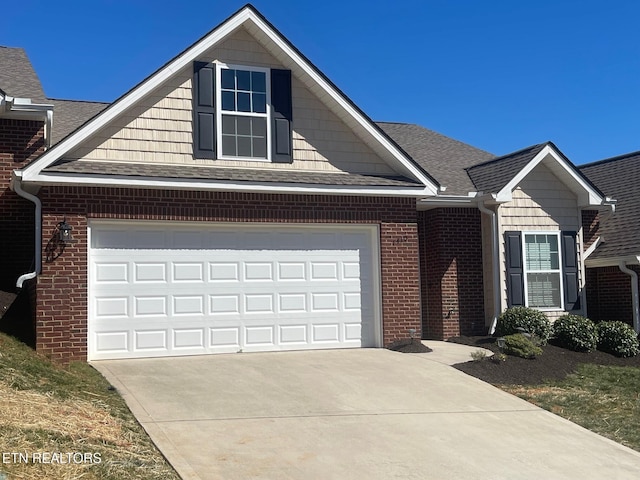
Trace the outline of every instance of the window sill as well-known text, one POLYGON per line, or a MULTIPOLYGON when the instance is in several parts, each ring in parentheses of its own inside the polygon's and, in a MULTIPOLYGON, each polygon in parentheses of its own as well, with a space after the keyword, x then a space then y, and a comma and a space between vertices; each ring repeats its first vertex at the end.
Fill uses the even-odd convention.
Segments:
POLYGON ((271 160, 267 158, 242 157, 228 156, 221 156, 217 158, 219 159, 217 160, 237 161, 239 162, 243 161, 247 162, 266 163, 271 163, 271 160))

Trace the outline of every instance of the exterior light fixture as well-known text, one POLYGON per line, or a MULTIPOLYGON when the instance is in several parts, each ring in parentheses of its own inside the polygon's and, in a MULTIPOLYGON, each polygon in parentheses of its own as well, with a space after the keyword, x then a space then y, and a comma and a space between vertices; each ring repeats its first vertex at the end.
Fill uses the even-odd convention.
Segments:
POLYGON ((505 339, 504 337, 501 337, 497 338, 497 343, 498 347, 500 350, 501 351, 504 349, 505 345, 505 339))
POLYGON ((60 242, 64 243, 68 243, 72 242, 72 227, 67 223, 65 218, 62 222, 58 223, 57 227, 59 232, 59 238, 60 242))

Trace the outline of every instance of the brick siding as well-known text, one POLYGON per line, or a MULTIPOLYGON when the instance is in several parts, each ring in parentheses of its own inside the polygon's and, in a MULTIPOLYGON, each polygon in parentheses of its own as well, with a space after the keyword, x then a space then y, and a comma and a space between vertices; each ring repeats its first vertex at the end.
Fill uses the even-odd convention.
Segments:
POLYGON ((0 251, 3 252, 2 268, 0 268, 0 289, 7 291, 14 291, 17 278, 31 269, 34 255, 34 204, 10 190, 10 183, 12 171, 24 167, 44 151, 44 129, 43 122, 25 120, 5 119, 0 119, 0 251))
MULTIPOLYGON (((618 320, 633 325, 633 313, 631 287, 631 277, 623 272, 617 267, 587 268, 587 280, 586 284, 587 296, 587 316, 594 321, 601 321, 618 320)), ((634 271, 640 275, 640 266, 630 266, 634 271)))
POLYGON ((420 304, 415 199, 261 194, 76 187, 48 187, 39 193, 43 203, 43 270, 38 279, 37 302, 37 350, 61 362, 87 359, 87 219, 119 219, 171 221, 312 223, 375 224, 380 225, 380 242, 382 297, 383 343, 387 345, 397 339, 407 337, 409 328, 415 328, 420 336, 420 304), (61 251, 55 240, 56 226, 64 217, 73 228, 74 242, 61 251))
POLYGON ((582 210, 583 244, 583 251, 585 251, 595 242, 599 235, 600 221, 598 211, 592 210, 582 210))
POLYGON ((484 323, 484 300, 481 225, 481 214, 477 209, 463 208, 440 208, 431 210, 418 212, 418 220, 421 261, 421 289, 423 309, 422 314, 424 338, 445 339, 460 335, 474 335, 487 333, 484 323))

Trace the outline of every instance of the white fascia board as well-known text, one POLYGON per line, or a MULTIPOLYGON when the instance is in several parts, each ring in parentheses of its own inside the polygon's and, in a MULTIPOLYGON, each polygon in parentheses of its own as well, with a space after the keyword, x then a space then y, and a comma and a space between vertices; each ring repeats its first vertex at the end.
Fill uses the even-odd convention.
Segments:
POLYGON ((476 192, 470 192, 467 196, 457 195, 439 195, 426 198, 422 198, 417 201, 417 210, 426 210, 443 207, 473 207, 475 204, 477 199, 476 192))
POLYGON ((350 195, 361 196, 396 197, 411 197, 418 198, 430 194, 425 188, 399 187, 385 187, 344 185, 312 185, 306 186, 296 183, 239 182, 227 181, 210 181, 189 178, 179 179, 167 179, 141 176, 131 177, 112 175, 100 175, 43 173, 27 179, 23 170, 17 173, 25 183, 36 186, 69 186, 133 188, 175 190, 219 191, 282 194, 286 193, 295 194, 350 195))
POLYGON ((397 160, 399 166, 417 180, 426 185, 427 195, 436 195, 438 187, 425 175, 396 147, 365 118, 341 95, 307 62, 277 33, 256 14, 250 7, 246 7, 176 58, 167 65, 106 109, 93 120, 58 144, 24 169, 24 178, 28 181, 38 176, 42 170, 51 165, 65 154, 110 122, 176 73, 187 66, 220 41, 248 21, 254 24, 293 60, 296 65, 313 79, 319 85, 375 139, 383 145, 397 160))
POLYGON ((587 268, 608 267, 613 266, 617 267, 621 263, 628 265, 640 265, 640 252, 638 252, 638 255, 628 255, 611 257, 597 258, 593 259, 588 257, 585 261, 585 265, 587 268))
POLYGON ((498 202, 507 202, 512 200, 512 192, 529 173, 549 155, 562 169, 579 187, 580 192, 574 186, 568 185, 574 193, 578 194, 580 206, 595 206, 602 205, 605 200, 573 170, 551 145, 547 145, 505 186, 497 195, 498 202))
POLYGON ((588 259, 602 242, 602 237, 598 236, 596 239, 589 247, 584 253, 583 256, 584 260, 588 259))

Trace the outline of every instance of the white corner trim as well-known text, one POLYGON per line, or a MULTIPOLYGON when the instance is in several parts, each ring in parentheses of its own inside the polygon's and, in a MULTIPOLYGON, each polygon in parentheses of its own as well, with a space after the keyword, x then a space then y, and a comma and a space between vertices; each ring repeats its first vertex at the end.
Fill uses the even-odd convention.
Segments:
POLYGON ((176 58, 112 104, 91 121, 58 144, 24 169, 24 181, 32 181, 45 169, 117 117, 176 73, 187 66, 216 44, 247 22, 251 22, 279 47, 302 71, 308 75, 349 115, 376 141, 389 151, 400 167, 426 186, 427 195, 436 195, 439 187, 426 175, 398 148, 340 93, 327 82, 317 69, 308 62, 278 33, 269 26, 250 6, 246 6, 176 58))

